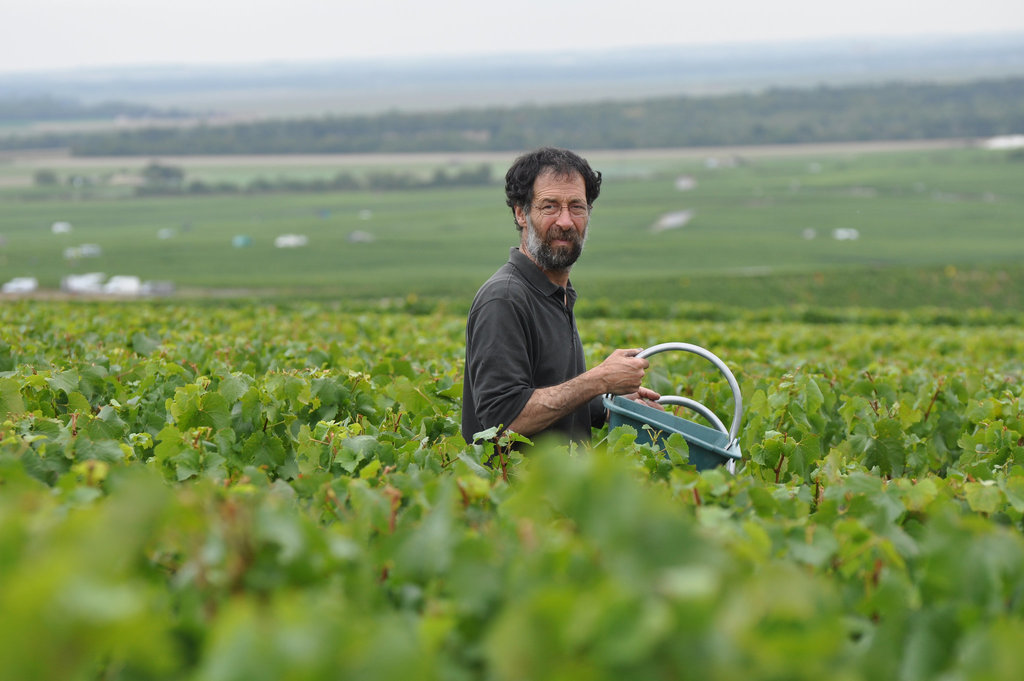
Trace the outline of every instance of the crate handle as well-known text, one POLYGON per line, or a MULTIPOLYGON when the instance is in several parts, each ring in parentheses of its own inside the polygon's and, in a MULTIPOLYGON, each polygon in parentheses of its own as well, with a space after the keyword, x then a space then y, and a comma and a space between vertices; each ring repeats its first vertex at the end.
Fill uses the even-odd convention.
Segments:
POLYGON ((640 358, 645 358, 664 351, 681 351, 693 353, 710 361, 726 378, 732 391, 734 402, 734 411, 732 421, 727 431, 721 420, 708 408, 704 405, 688 398, 677 396, 671 396, 663 397, 659 402, 684 406, 696 411, 723 432, 727 433, 731 441, 736 441, 742 415, 742 398, 739 386, 733 374, 725 363, 712 352, 700 346, 689 343, 679 342, 667 342, 652 346, 641 351, 636 356, 640 358))

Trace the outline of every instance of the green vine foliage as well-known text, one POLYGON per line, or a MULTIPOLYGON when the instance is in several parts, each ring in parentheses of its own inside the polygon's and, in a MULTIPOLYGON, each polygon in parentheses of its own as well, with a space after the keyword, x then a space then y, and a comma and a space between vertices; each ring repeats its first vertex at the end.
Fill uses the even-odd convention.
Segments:
MULTIPOLYGON (((736 471, 693 469, 681 436, 670 437, 666 452, 638 442, 630 427, 596 431, 593 446, 523 445, 494 431, 469 444, 459 435, 464 319, 440 310, 417 315, 323 304, 206 306, 159 303, 12 303, 0 308, 0 654, 6 679, 815 679, 1015 679, 1024 677, 1019 645, 1024 638, 1024 408, 1022 404, 1024 329, 1019 323, 945 325, 930 313, 889 323, 771 321, 739 313, 712 320, 589 320, 580 324, 591 364, 614 349, 677 340, 701 344, 722 357, 738 377, 745 406, 739 442, 744 456, 736 471)), ((724 378, 697 356, 666 353, 652 357, 647 383, 663 393, 690 396, 724 415, 732 413, 732 393, 724 378)))

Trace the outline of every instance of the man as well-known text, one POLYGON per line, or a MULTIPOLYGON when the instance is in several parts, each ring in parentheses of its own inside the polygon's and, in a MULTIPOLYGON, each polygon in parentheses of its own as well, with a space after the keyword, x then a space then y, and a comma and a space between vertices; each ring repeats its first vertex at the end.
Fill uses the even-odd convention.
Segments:
POLYGON ((635 356, 641 349, 619 349, 588 372, 572 309, 577 295, 569 280, 570 269, 581 253, 586 239, 592 207, 600 192, 601 174, 575 153, 564 149, 542 148, 518 158, 506 174, 506 196, 520 234, 519 248, 511 247, 509 260, 478 290, 467 320, 462 429, 466 441, 471 442, 475 433, 497 426, 533 438, 549 433, 579 442, 589 442, 591 428, 602 425, 606 414, 600 398, 605 394, 620 394, 653 401, 661 396, 640 385, 649 362, 635 356))

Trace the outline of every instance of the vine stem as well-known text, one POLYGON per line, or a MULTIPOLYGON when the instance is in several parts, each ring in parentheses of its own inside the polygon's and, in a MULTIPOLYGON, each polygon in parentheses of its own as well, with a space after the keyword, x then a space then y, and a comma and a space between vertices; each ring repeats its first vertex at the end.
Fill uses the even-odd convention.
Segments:
POLYGON ((461 495, 463 507, 464 509, 469 507, 471 503, 469 496, 462 482, 457 480, 456 481, 456 485, 461 495))
POLYGON ((498 453, 499 458, 499 462, 502 472, 502 478, 505 483, 509 483, 507 472, 507 468, 506 461, 504 455, 504 451, 500 444, 496 445, 498 453))
MULTIPOLYGON (((780 451, 780 459, 777 465, 774 469, 775 477, 775 482, 778 483, 780 478, 781 469, 785 459, 784 453, 780 451)), ((788 439, 788 432, 783 432, 783 442, 785 443, 788 439)))
POLYGON ((383 491, 385 495, 390 499, 390 512, 388 522, 389 532, 393 534, 396 528, 397 514, 401 504, 402 494, 400 490, 390 485, 386 485, 383 491))
POLYGON ((928 407, 925 412, 923 416, 923 421, 927 421, 930 415, 930 413, 935 404, 943 386, 945 377, 940 376, 938 380, 938 385, 936 390, 932 397, 928 407))
POLYGON ((872 392, 876 399, 868 401, 876 417, 880 416, 877 387, 874 379, 869 370, 863 373, 872 385, 872 392))

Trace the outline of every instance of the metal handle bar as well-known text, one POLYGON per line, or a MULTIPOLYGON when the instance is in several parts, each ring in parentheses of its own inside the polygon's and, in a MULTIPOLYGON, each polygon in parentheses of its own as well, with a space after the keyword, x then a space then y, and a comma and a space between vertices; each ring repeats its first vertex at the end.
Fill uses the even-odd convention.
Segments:
POLYGON ((717 415, 707 407, 701 403, 683 396, 673 395, 669 396, 662 396, 657 402, 662 405, 676 405, 685 407, 696 412, 702 416, 716 428, 723 433, 728 434, 728 430, 717 415))
MULTIPOLYGON (((727 365, 713 353, 703 347, 688 343, 680 342, 668 342, 655 345, 645 349, 635 356, 645 358, 661 352, 672 350, 689 352, 700 356, 711 362, 726 378, 733 393, 734 405, 733 419, 727 432, 723 423, 717 418, 708 418, 708 414, 714 415, 705 405, 686 398, 678 398, 688 401, 683 405, 695 410, 729 435, 730 441, 736 440, 742 415, 742 398, 738 383, 727 365)), ((679 396, 669 396, 675 398, 679 396)))

